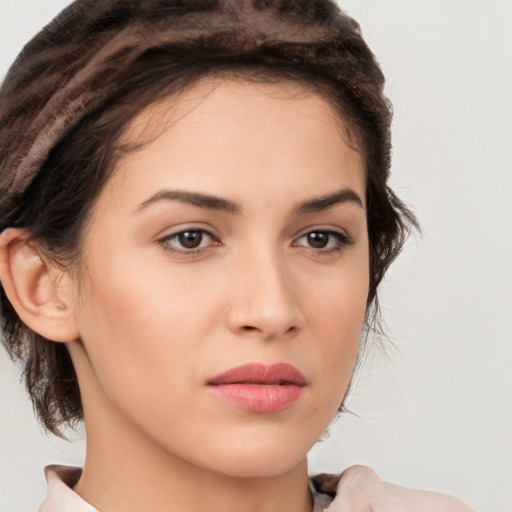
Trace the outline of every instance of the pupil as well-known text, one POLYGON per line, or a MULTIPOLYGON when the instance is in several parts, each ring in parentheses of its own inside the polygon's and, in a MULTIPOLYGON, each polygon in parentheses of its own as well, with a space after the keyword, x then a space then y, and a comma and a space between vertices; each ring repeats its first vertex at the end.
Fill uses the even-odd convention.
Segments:
POLYGON ((327 245, 329 238, 329 234, 320 232, 314 232, 307 235, 308 243, 311 247, 316 248, 325 248, 327 245))
POLYGON ((187 231, 179 234, 179 241, 182 246, 189 249, 197 248, 201 244, 203 236, 201 232, 197 231, 187 231))

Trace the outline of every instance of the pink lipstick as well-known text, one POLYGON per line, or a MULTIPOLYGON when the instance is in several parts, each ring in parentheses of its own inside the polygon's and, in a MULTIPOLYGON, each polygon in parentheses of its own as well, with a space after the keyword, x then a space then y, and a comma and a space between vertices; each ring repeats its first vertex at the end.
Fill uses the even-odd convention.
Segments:
POLYGON ((289 406, 298 399, 306 383, 306 378, 297 368, 285 363, 279 363, 271 365, 265 365, 261 363, 252 363, 233 368, 208 381, 208 387, 214 394, 238 407, 254 412, 266 413, 279 411, 289 406))

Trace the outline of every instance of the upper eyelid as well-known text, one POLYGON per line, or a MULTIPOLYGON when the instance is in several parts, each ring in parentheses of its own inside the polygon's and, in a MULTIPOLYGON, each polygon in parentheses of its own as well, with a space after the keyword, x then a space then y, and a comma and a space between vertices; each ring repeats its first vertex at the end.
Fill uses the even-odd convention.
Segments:
POLYGON ((320 230, 311 230, 307 231, 300 235, 294 238, 296 240, 300 239, 312 233, 322 233, 337 237, 344 239, 351 239, 353 238, 349 235, 340 231, 332 230, 322 230, 318 229, 320 230))
MULTIPOLYGON (((210 237, 217 242, 221 242, 222 236, 215 231, 218 231, 209 226, 205 227, 191 222, 190 225, 183 225, 172 229, 172 231, 163 230, 164 235, 159 235, 155 241, 160 242, 165 241, 177 236, 182 233, 189 231, 199 231, 210 237)), ((354 237, 348 233, 345 229, 339 227, 316 225, 311 225, 298 231, 291 239, 292 243, 312 232, 322 232, 327 233, 344 238, 347 243, 353 242, 354 237)))
MULTIPOLYGON (((342 230, 332 229, 333 228, 327 229, 309 229, 293 239, 292 245, 296 245, 297 241, 311 233, 317 232, 326 233, 337 238, 339 246, 340 250, 341 248, 353 245, 355 242, 355 238, 342 230)), ((325 253, 337 248, 324 249, 326 248, 320 248, 316 249, 311 247, 312 250, 325 253)))
POLYGON ((297 239, 310 233, 315 232, 321 232, 330 233, 334 235, 339 235, 348 238, 354 238, 346 231, 348 230, 338 227, 316 225, 318 226, 309 226, 298 231, 294 238, 297 239))
POLYGON ((160 240, 167 240, 172 239, 180 235, 181 234, 188 232, 195 232, 193 231, 201 232, 202 234, 207 236, 214 240, 218 240, 219 238, 214 234, 210 231, 207 230, 203 228, 186 228, 166 234, 158 239, 160 240))
POLYGON ((157 235, 157 239, 160 240, 170 238, 172 237, 188 231, 200 231, 209 235, 214 238, 219 238, 214 229, 208 226, 207 227, 192 223, 188 224, 184 223, 185 224, 177 227, 169 228, 169 227, 161 231, 162 234, 157 235))
POLYGON ((208 231, 202 228, 186 228, 170 233, 157 239, 156 243, 161 247, 163 251, 174 254, 177 257, 190 257, 197 256, 207 251, 213 247, 222 245, 217 237, 208 231), (192 248, 180 247, 178 243, 174 243, 173 239, 179 235, 188 231, 200 231, 207 235, 211 240, 206 245, 192 248))
MULTIPOLYGON (((303 228, 294 235, 291 239, 295 240, 313 232, 323 232, 342 236, 348 238, 353 238, 347 231, 341 228, 328 227, 324 226, 308 226, 307 228, 303 228)), ((171 238, 187 231, 200 231, 214 238, 219 239, 221 238, 213 229, 191 224, 193 225, 177 228, 158 237, 159 240, 171 238)))

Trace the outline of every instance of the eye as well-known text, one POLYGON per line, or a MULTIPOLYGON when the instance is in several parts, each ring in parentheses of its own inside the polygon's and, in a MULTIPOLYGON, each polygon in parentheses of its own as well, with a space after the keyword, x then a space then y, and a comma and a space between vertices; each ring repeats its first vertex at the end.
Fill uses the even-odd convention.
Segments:
POLYGON ((193 253, 197 251, 213 245, 218 245, 218 241, 208 231, 201 229, 187 229, 168 235, 158 241, 167 250, 184 253, 193 253))
POLYGON ((307 232, 295 241, 294 245, 308 248, 323 252, 340 251, 345 247, 354 243, 351 237, 343 233, 331 230, 319 230, 321 229, 307 232))

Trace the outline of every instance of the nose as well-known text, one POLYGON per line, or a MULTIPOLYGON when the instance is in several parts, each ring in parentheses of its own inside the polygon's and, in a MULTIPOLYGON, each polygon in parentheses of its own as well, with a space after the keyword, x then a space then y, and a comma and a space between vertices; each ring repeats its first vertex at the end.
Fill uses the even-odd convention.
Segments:
POLYGON ((300 303, 299 290, 291 271, 278 255, 268 252, 258 254, 239 262, 238 269, 233 279, 235 292, 232 296, 227 315, 229 329, 239 335, 247 335, 256 336, 266 340, 278 339, 287 336, 293 336, 301 330, 304 324, 304 318, 300 303))

